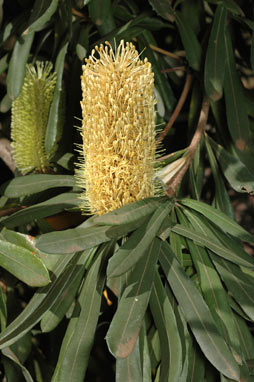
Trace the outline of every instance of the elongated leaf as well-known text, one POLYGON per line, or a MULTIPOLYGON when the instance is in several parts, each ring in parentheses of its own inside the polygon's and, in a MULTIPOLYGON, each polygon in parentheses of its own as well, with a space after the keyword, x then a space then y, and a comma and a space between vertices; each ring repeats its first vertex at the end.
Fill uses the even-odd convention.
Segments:
POLYGON ((247 192, 253 195, 254 191, 254 173, 250 170, 236 157, 223 148, 222 146, 218 144, 209 137, 209 142, 211 145, 223 172, 225 176, 232 188, 238 192, 247 192))
POLYGON ((148 0, 151 5, 158 15, 169 21, 173 19, 171 18, 174 17, 174 12, 171 6, 169 1, 165 0, 148 0))
POLYGON ((10 347, 7 347, 2 350, 2 352, 3 354, 14 362, 21 370, 26 382, 34 382, 33 378, 32 377, 26 367, 22 365, 22 364, 16 355, 12 350, 10 347))
POLYGON ((66 254, 82 250, 96 246, 100 244, 112 240, 110 239, 118 238, 128 233, 128 229, 130 230, 132 229, 127 227, 109 226, 97 226, 93 227, 83 228, 78 228, 70 229, 59 232, 51 232, 43 235, 38 239, 37 243, 37 247, 44 252, 48 252, 58 254, 66 254))
POLYGON ((161 379, 163 380, 163 373, 168 374, 168 382, 179 381, 182 370, 182 365, 183 357, 181 339, 179 333, 179 328, 177 324, 177 321, 173 307, 170 302, 167 293, 166 294, 158 272, 157 270, 154 279, 153 293, 151 297, 151 309, 159 334, 162 347, 162 362, 166 362, 161 369, 161 379), (166 372, 166 366, 168 363, 165 359, 169 351, 169 368, 166 372), (160 311, 155 312, 156 308, 160 311))
POLYGON ((17 177, 13 179, 9 182, 0 187, 0 192, 6 196, 12 198, 26 196, 28 193, 31 194, 43 191, 51 188, 64 187, 71 187, 75 186, 75 180, 73 176, 67 175, 59 175, 37 174, 32 174, 30 175, 17 177))
POLYGON ((172 206, 172 202, 168 202, 161 205, 154 213, 150 219, 137 230, 133 233, 123 246, 119 248, 119 249, 110 260, 107 269, 107 273, 108 277, 116 277, 121 275, 130 269, 144 254, 149 247, 155 236, 159 230, 161 226, 163 221, 168 214, 172 206))
POLYGON ((101 299, 105 278, 105 273, 103 270, 103 265, 106 259, 110 247, 108 244, 103 247, 102 251, 97 254, 97 257, 89 271, 88 275, 83 286, 79 299, 79 303, 81 308, 80 314, 72 334, 68 339, 68 346, 66 346, 64 354, 60 355, 60 359, 61 367, 58 368, 53 381, 64 382, 83 382, 90 353, 91 348, 93 344, 93 340, 100 311, 101 299))
POLYGON ((193 341, 192 347, 191 348, 189 360, 188 381, 189 382, 204 381, 205 369, 206 365, 205 364, 205 360, 201 351, 196 342, 193 341))
POLYGON ((118 209, 112 211, 108 213, 101 216, 96 216, 89 219, 90 223, 96 225, 114 225, 127 224, 132 223, 140 219, 149 215, 160 205, 162 198, 146 198, 148 199, 143 199, 133 203, 128 204, 118 209))
POLYGON ((186 56, 190 66, 195 70, 199 70, 200 66, 201 58, 201 47, 197 38, 194 32, 190 27, 190 25, 186 25, 185 20, 181 14, 179 13, 175 13, 175 18, 176 22, 182 41, 184 48, 186 52, 186 56))
POLYGON ((134 269, 128 279, 127 286, 124 291, 117 308, 106 337, 107 343, 110 350, 113 355, 118 358, 126 358, 133 350, 137 340, 142 324, 149 300, 151 291, 154 272, 159 254, 160 250, 161 242, 159 239, 155 238, 147 252, 147 256, 143 256, 134 269))
POLYGON ((31 33, 41 29, 50 19, 56 10, 58 4, 58 0, 36 0, 30 17, 28 21, 28 27, 25 33, 31 33))
POLYGON ((46 312, 41 321, 41 328, 42 332, 49 332, 53 330, 60 323, 71 304, 72 304, 78 289, 80 285, 81 280, 85 271, 84 261, 81 257, 81 263, 77 262, 77 269, 73 277, 68 285, 63 291, 63 292, 59 297, 50 310, 46 312))
POLYGON ((139 341, 137 341, 132 352, 132 353, 129 354, 127 358, 118 358, 116 361, 116 382, 120 382, 124 381, 129 382, 141 382, 142 380, 141 359, 140 354, 139 341))
POLYGON ((50 154, 57 144, 61 136, 63 128, 64 118, 64 113, 65 107, 64 103, 63 86, 63 74, 65 61, 65 57, 67 52, 68 42, 66 42, 61 48, 56 60, 55 69, 57 73, 57 79, 53 98, 49 114, 47 127, 45 137, 45 148, 47 153, 50 154))
POLYGON ((246 360, 254 358, 254 340, 252 335, 244 319, 238 315, 234 314, 235 323, 238 330, 239 336, 240 339, 242 352, 244 353, 245 359, 246 360))
POLYGON ((113 17, 111 0, 94 0, 90 2, 89 3, 88 7, 89 11, 89 15, 94 23, 97 27, 101 35, 103 36, 110 32, 116 27, 115 22, 113 17))
POLYGON ((193 283, 187 276, 175 257, 167 243, 163 241, 160 261, 171 288, 178 301, 183 312, 201 349, 209 361, 222 373, 226 376, 239 382, 239 369, 225 342, 220 335, 209 310, 202 297, 193 283))
POLYGON ((25 35, 23 34, 20 39, 16 43, 12 55, 9 66, 7 77, 7 93, 11 100, 15 100, 19 94, 24 81, 25 74, 26 70, 26 65, 31 47, 33 41, 34 35, 33 33, 25 35))
POLYGON ((156 42, 151 32, 149 31, 143 31, 141 39, 144 43, 140 45, 140 50, 145 50, 145 55, 151 63, 153 68, 153 71, 155 75, 155 85, 157 90, 162 98, 166 108, 170 111, 172 111, 175 102, 175 98, 172 90, 170 85, 166 79, 166 75, 161 72, 162 68, 160 62, 157 57, 157 53, 152 50, 148 45, 156 45, 156 42))
POLYGON ((248 256, 244 251, 244 259, 237 253, 233 252, 224 246, 218 243, 216 243, 208 236, 199 233, 192 229, 188 228, 183 225, 177 224, 172 229, 174 232, 189 238, 193 240, 197 245, 203 246, 210 249, 215 253, 220 256, 236 264, 242 265, 246 267, 253 268, 253 261, 250 256, 248 256))
POLYGON ((218 257, 219 256, 213 256, 212 260, 217 270, 231 295, 234 297, 245 313, 254 321, 254 292, 253 277, 245 273, 237 266, 218 257))
POLYGON ((152 378, 151 359, 149 349, 147 333, 147 325, 145 319, 143 322, 139 337, 139 342, 141 357, 141 364, 143 377, 142 382, 152 382, 152 378))
POLYGON ((54 269, 54 273, 56 278, 51 284, 38 290, 25 308, 15 320, 10 323, 7 327, 0 335, 0 349, 9 346, 20 338, 32 328, 37 323, 38 323, 47 310, 51 307, 58 298, 62 291, 69 283, 76 271, 76 263, 81 254, 77 255, 72 254, 67 257, 65 256, 60 258, 54 269))
POLYGON ((74 193, 63 193, 44 202, 36 204, 18 211, 15 213, 1 220, 1 224, 6 227, 10 228, 33 221, 33 220, 53 215, 64 210, 64 209, 79 206, 80 202, 78 198, 78 194, 74 193))
POLYGON ((50 282, 50 278, 47 270, 45 266, 39 258, 35 256, 32 252, 26 249, 11 243, 0 240, 0 265, 21 280, 27 284, 31 286, 42 286, 46 285, 50 282))
POLYGON ((218 163, 211 147, 208 140, 206 138, 205 143, 209 160, 214 179, 215 183, 215 207, 223 212, 232 219, 234 220, 234 212, 232 204, 226 188, 225 182, 222 176, 218 163))
POLYGON ((235 66, 233 49, 229 33, 226 29, 225 37, 226 53, 226 58, 225 79, 224 86, 228 126, 238 154, 241 160, 253 171, 253 138, 250 130, 248 117, 246 104, 241 83, 235 66))
POLYGON ((237 223, 222 212, 202 202, 190 199, 185 198, 181 200, 181 204, 191 208, 199 212, 215 224, 222 229, 222 231, 226 232, 239 239, 250 243, 254 243, 254 238, 243 228, 237 223))
POLYGON ((210 35, 206 57, 205 66, 204 82, 207 95, 213 100, 216 101, 222 97, 223 91, 223 86, 225 66, 225 40, 224 36, 225 32, 227 16, 227 12, 225 7, 222 4, 218 5, 216 10, 212 28, 210 35))

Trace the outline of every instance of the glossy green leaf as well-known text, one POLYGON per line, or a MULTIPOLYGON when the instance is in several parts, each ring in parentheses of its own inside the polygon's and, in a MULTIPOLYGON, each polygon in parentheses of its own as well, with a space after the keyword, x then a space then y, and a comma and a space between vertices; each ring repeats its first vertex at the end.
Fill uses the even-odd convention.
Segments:
POLYGON ((117 358, 126 358, 133 350, 137 340, 142 324, 149 300, 153 282, 154 272, 159 254, 160 250, 161 242, 159 239, 155 238, 147 251, 146 256, 143 256, 132 271, 128 279, 126 287, 120 299, 117 310, 114 316, 106 336, 108 346, 112 354, 117 358))
POLYGON ((252 335, 246 322, 243 318, 236 314, 234 316, 236 326, 238 331, 241 344, 241 348, 246 360, 254 358, 254 340, 252 335))
POLYGON ((186 25, 185 20, 181 14, 179 13, 175 13, 175 18, 176 22, 182 41, 186 54, 186 56, 190 66, 195 70, 199 70, 200 69, 201 57, 201 47, 199 42, 194 32, 190 27, 189 25, 186 25))
POLYGON ((122 236, 129 232, 124 226, 122 228, 117 226, 94 226, 96 227, 80 228, 75 228, 57 232, 51 232, 43 235, 38 239, 37 243, 37 247, 44 252, 48 252, 57 254, 66 254, 82 250, 96 246, 100 244, 122 236))
POLYGON ((2 353, 7 357, 13 361, 21 370, 24 378, 26 382, 34 382, 34 381, 31 375, 25 366, 23 366, 19 359, 12 349, 9 347, 5 347, 7 348, 2 349, 2 353))
POLYGON ((57 74, 57 79, 54 93, 52 103, 50 109, 45 137, 45 148, 47 153, 50 154, 57 144, 61 136, 63 128, 65 108, 64 102, 63 75, 65 62, 65 58, 67 51, 68 46, 68 42, 65 42, 61 48, 58 54, 55 65, 55 70, 57 74))
POLYGON ((8 72, 7 77, 7 93, 11 100, 15 100, 19 94, 21 90, 24 80, 26 70, 26 66, 31 47, 34 37, 34 33, 28 34, 23 34, 20 38, 16 43, 14 47, 12 55, 10 60, 8 72))
POLYGON ((136 202, 125 205, 123 207, 119 208, 101 216, 95 216, 88 220, 90 223, 96 225, 122 225, 132 223, 136 221, 153 213, 156 208, 161 204, 162 198, 146 198, 148 199, 143 199, 136 202))
POLYGON ((205 89, 207 94, 212 100, 216 101, 222 97, 223 91, 223 86, 225 66, 225 40, 224 36, 225 32, 227 17, 227 12, 225 7, 221 4, 217 6, 213 23, 212 29, 210 34, 208 46, 206 55, 205 68, 204 79, 205 89))
POLYGON ((45 25, 50 19, 55 12, 57 8, 58 4, 58 0, 36 0, 33 6, 33 9, 30 17, 28 21, 28 26, 25 34, 35 32, 39 30, 45 26, 45 25))
POLYGON ((226 188, 225 182, 223 178, 222 179, 222 174, 217 161, 208 140, 206 139, 205 141, 208 157, 213 175, 215 184, 215 207, 220 210, 224 213, 229 217, 234 220, 234 212, 232 204, 226 188))
POLYGON ((208 248, 218 255, 236 264, 248 267, 253 269, 253 261, 250 256, 249 257, 246 253, 243 259, 237 252, 233 252, 224 246, 218 243, 216 243, 208 236, 199 233, 192 229, 180 224, 176 224, 172 229, 175 233, 177 233, 194 241, 197 245, 208 248))
POLYGON ((124 381, 129 382, 141 382, 142 380, 141 358, 140 354, 139 341, 137 341, 132 352, 125 358, 120 358, 116 359, 116 382, 120 382, 124 381))
POLYGON ((6 196, 12 198, 24 196, 30 194, 37 193, 51 188, 66 187, 71 187, 75 186, 75 180, 73 176, 69 175, 59 175, 37 174, 32 174, 30 175, 22 176, 14 178, 10 182, 6 183, 0 188, 0 192, 6 196))
POLYGON ((103 269, 103 265, 106 259, 110 245, 106 244, 98 253, 96 259, 93 263, 86 278, 78 300, 81 310, 74 329, 71 336, 68 337, 68 346, 65 346, 65 351, 61 354, 59 359, 61 367, 58 367, 52 380, 54 382, 83 382, 87 366, 97 324, 100 312, 101 300, 105 279, 105 273, 103 269))
POLYGON ((93 22, 97 27, 101 35, 103 36, 110 32, 116 27, 114 18, 113 17, 111 0, 94 0, 88 3, 88 5, 89 15, 93 22))
POLYGON ((254 292, 253 277, 243 272, 239 267, 216 256, 211 259, 216 267, 216 268, 227 288, 230 293, 241 307, 246 314, 253 320, 254 318, 254 292))
POLYGON ((54 304, 45 314, 42 319, 40 324, 42 332, 49 332, 56 328, 56 327, 61 321, 69 308, 73 302, 76 294, 81 282, 83 275, 85 271, 85 261, 88 260, 90 255, 92 251, 88 250, 86 255, 84 254, 77 263, 76 271, 69 283, 58 298, 54 304))
POLYGON ((235 65, 233 49, 229 33, 226 29, 225 37, 226 57, 225 78, 224 87, 228 126, 238 154, 241 160, 253 171, 253 138, 250 130, 248 117, 246 104, 242 87, 235 65))
POLYGON ((185 273, 167 243, 163 241, 162 246, 162 250, 160 258, 160 262, 172 290, 178 301, 186 319, 191 328, 194 335, 202 351, 210 362, 221 372, 226 376, 239 382, 239 369, 225 342, 220 335, 210 312, 201 295, 193 283, 185 273))
POLYGON ((154 238, 158 232, 164 220, 167 216, 172 206, 172 202, 168 202, 163 204, 159 207, 157 209, 149 220, 139 228, 133 232, 129 239, 123 244, 110 260, 107 269, 107 273, 108 277, 116 277, 121 275, 126 272, 135 265, 138 261, 145 253, 149 247, 154 238))
POLYGON ((26 249, 11 243, 0 240, 0 265, 14 275, 19 279, 27 284, 31 286, 42 286, 46 285, 50 282, 50 278, 47 270, 45 266, 40 259, 35 256, 34 253, 26 249))
POLYGON ((177 321, 174 310, 163 287, 158 271, 156 271, 150 305, 151 309, 159 334, 162 350, 162 362, 166 364, 161 367, 161 380, 164 380, 164 376, 168 375, 168 381, 179 381, 182 370, 182 365, 183 357, 181 339, 179 333, 179 328, 177 324, 177 321), (169 370, 166 369, 169 361, 169 370), (170 359, 166 360, 167 354, 170 359))
POLYGON ((26 307, 17 317, 14 321, 12 321, 0 335, 0 349, 8 346, 12 344, 20 338, 26 333, 35 325, 38 323, 48 309, 57 301, 58 297, 69 283, 76 271, 76 263, 81 254, 77 255, 72 254, 72 255, 61 257, 54 268, 53 272, 56 277, 48 286, 39 289, 34 295, 26 307))
POLYGON ((18 211, 15 213, 1 220, 1 224, 6 227, 10 228, 33 221, 33 220, 53 215, 58 213, 66 209, 75 207, 79 206, 80 202, 78 198, 78 194, 74 193, 63 193, 44 202, 36 204, 18 211))
POLYGON ((183 198, 180 202, 184 205, 199 212, 216 225, 223 231, 226 232, 239 239, 246 242, 253 243, 254 239, 251 234, 250 234, 243 228, 233 220, 229 218, 226 214, 202 202, 187 198, 183 198))
POLYGON ((217 159, 226 178, 233 189, 238 192, 247 192, 253 195, 254 191, 254 176, 253 172, 246 167, 240 159, 230 153, 221 146, 211 139, 209 137, 209 142, 213 149, 215 155, 217 159))
POLYGON ((170 84, 166 80, 166 76, 160 71, 163 69, 159 60, 158 61, 157 53, 152 50, 149 45, 157 45, 156 41, 150 31, 143 31, 142 35, 141 40, 144 44, 140 44, 140 50, 145 50, 145 57, 147 57, 149 61, 152 65, 153 71, 155 75, 155 85, 157 90, 162 98, 166 108, 170 111, 172 111, 175 102, 175 98, 172 90, 170 84))

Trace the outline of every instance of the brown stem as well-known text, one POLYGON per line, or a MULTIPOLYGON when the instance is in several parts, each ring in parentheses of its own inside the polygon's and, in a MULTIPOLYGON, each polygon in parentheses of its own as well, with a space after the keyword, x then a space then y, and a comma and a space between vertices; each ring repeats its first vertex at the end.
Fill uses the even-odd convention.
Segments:
POLYGON ((160 48, 157 46, 150 44, 149 45, 149 46, 152 50, 162 54, 168 56, 177 60, 183 60, 181 59, 183 58, 178 55, 174 53, 169 52, 161 48, 160 48))
POLYGON ((176 67, 163 69, 162 68, 161 73, 167 73, 171 72, 184 71, 186 70, 186 67, 184 66, 180 66, 176 67))
POLYGON ((173 178, 167 188, 166 193, 169 197, 173 196, 176 192, 177 188, 190 165, 192 161, 194 156, 203 134, 204 129, 206 125, 210 106, 209 102, 207 98, 204 98, 199 119, 197 128, 190 144, 188 147, 186 156, 186 160, 183 167, 181 169, 173 178))
POLYGON ((192 75, 191 74, 187 74, 185 84, 181 95, 174 111, 169 121, 157 140, 156 144, 157 146, 161 143, 165 136, 166 136, 173 125, 179 114, 184 104, 191 86, 192 79, 192 75))

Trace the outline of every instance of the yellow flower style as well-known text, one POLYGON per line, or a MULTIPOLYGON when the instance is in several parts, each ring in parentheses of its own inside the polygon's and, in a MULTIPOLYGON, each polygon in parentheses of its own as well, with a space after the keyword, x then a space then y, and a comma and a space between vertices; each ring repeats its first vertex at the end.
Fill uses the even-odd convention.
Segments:
POLYGON ((137 51, 132 43, 121 41, 118 47, 114 50, 108 42, 95 48, 83 67, 83 73, 81 77, 82 91, 82 124, 81 133, 83 140, 81 152, 82 157, 77 174, 78 184, 86 190, 80 195, 83 201, 81 208, 86 212, 101 215, 129 203, 145 198, 154 196, 155 191, 154 176, 154 165, 156 152, 155 135, 155 118, 154 77, 151 66, 147 59, 141 60, 137 51))
POLYGON ((33 170, 40 172, 45 172, 49 166, 49 161, 51 154, 47 154, 45 148, 45 136, 50 108, 52 101, 55 88, 57 75, 52 70, 53 65, 49 62, 36 62, 36 66, 31 65, 27 65, 26 73, 23 86, 19 95, 14 101, 12 105, 11 133, 14 162, 23 175, 33 170))

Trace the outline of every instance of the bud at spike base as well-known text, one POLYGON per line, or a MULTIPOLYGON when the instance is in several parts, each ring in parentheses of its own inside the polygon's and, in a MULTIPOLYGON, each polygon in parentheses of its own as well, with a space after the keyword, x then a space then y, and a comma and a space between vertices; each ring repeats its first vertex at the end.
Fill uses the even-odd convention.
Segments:
POLYGON ((86 190, 81 194, 82 203, 81 209, 85 212, 101 215, 127 204, 145 198, 155 196, 156 186, 154 182, 156 150, 155 135, 155 118, 154 77, 151 66, 147 59, 143 61, 139 58, 139 54, 132 43, 121 41, 115 52, 109 43, 95 47, 83 68, 83 73, 81 77, 82 91, 82 122, 81 133, 83 140, 80 151, 81 157, 81 163, 76 173, 78 184, 86 190))
POLYGON ((13 157, 17 167, 23 175, 33 170, 40 172, 45 172, 49 166, 49 160, 52 153, 47 154, 45 148, 45 136, 50 108, 52 101, 56 84, 57 75, 52 71, 53 65, 49 62, 41 62, 37 61, 35 66, 28 63, 23 86, 19 95, 13 102, 12 106, 11 133, 13 153, 13 157))

